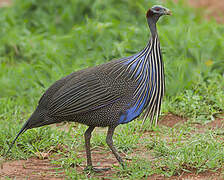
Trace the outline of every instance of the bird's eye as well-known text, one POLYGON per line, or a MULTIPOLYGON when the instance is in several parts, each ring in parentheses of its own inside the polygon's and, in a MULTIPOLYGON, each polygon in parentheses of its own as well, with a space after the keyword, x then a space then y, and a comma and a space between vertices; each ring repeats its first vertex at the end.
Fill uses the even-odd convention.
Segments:
POLYGON ((160 11, 160 8, 155 8, 156 11, 160 11))

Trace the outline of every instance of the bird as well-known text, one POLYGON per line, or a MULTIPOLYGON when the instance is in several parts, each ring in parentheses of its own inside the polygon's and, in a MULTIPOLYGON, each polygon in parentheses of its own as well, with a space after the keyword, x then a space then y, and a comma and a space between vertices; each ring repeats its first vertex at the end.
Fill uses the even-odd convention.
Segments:
POLYGON ((88 127, 84 134, 87 165, 85 169, 95 171, 105 171, 110 168, 98 168, 93 166, 92 162, 90 144, 91 134, 96 127, 108 127, 106 142, 112 152, 119 163, 124 167, 124 162, 113 144, 113 136, 115 129, 118 125, 129 123, 138 117, 143 113, 143 124, 148 116, 151 123, 157 123, 160 112, 162 100, 165 92, 165 84, 164 65, 161 52, 159 39, 157 31, 156 24, 160 17, 164 15, 171 15, 171 10, 160 5, 155 5, 146 11, 146 18, 151 34, 147 45, 139 52, 133 55, 119 59, 112 60, 107 63, 77 71, 57 81, 47 89, 40 99, 36 108, 29 118, 25 123, 9 147, 8 153, 19 136, 29 129, 35 128, 51 124, 58 123, 65 121, 76 122, 87 125, 88 127))

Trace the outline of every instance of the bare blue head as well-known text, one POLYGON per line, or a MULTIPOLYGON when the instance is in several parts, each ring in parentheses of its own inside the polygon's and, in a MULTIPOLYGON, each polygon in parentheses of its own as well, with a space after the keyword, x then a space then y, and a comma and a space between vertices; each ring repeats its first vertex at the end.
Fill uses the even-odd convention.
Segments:
POLYGON ((156 24, 159 18, 164 15, 171 15, 171 11, 168 9, 160 5, 155 5, 147 11, 146 16, 148 23, 152 36, 153 39, 157 34, 156 25, 156 24))

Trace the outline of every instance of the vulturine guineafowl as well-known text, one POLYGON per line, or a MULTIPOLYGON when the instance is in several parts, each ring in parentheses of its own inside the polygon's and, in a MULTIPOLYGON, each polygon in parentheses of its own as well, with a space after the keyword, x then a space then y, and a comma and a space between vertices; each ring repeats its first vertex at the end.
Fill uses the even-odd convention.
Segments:
POLYGON ((146 14, 147 21, 151 32, 151 37, 146 47, 138 53, 131 56, 116 60, 111 61, 107 63, 75 72, 55 82, 43 95, 39 101, 37 108, 26 122, 10 146, 9 151, 19 135, 29 129, 60 122, 67 121, 72 121, 81 123, 89 126, 85 133, 85 144, 87 159, 87 168, 97 171, 97 168, 93 168, 91 159, 90 142, 91 134, 95 127, 108 127, 106 142, 118 161, 123 167, 123 160, 113 145, 112 137, 115 129, 118 125, 128 123, 137 118, 144 111, 144 117, 143 122, 149 115, 151 122, 157 122, 160 111, 161 104, 165 89, 164 68, 156 26, 158 19, 163 15, 171 15, 170 11, 162 6, 156 5, 149 9, 146 14))

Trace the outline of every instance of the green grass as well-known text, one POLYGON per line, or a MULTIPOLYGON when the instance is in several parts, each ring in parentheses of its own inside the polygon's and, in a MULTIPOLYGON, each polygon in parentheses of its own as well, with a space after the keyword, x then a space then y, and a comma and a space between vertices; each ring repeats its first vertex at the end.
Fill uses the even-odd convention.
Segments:
MULTIPOLYGON (((84 68, 107 62, 115 58, 119 58, 130 55, 139 51, 146 45, 149 38, 149 32, 145 17, 146 10, 154 4, 162 3, 158 1, 135 0, 121 1, 110 0, 106 1, 94 0, 89 1, 73 0, 59 1, 31 0, 15 0, 12 7, 1 8, 0 15, 1 30, 0 35, 0 125, 0 156, 3 157, 13 139, 36 106, 41 95, 53 82, 70 73, 84 68)), ((224 164, 223 135, 224 128, 212 130, 206 127, 205 131, 197 133, 194 123, 205 124, 215 119, 217 115, 224 112, 224 66, 223 61, 224 53, 223 49, 224 45, 224 26, 212 21, 205 21, 198 11, 189 7, 182 1, 176 4, 169 0, 163 5, 172 10, 173 16, 161 18, 158 24, 158 29, 161 43, 166 74, 166 96, 163 103, 162 114, 171 113, 187 118, 189 122, 172 128, 158 126, 151 129, 147 121, 142 131, 140 119, 126 125, 122 125, 117 128, 114 137, 114 143, 118 150, 132 159, 127 165, 126 169, 114 166, 116 173, 112 176, 121 178, 134 179, 145 178, 153 174, 161 174, 167 176, 177 175, 183 172, 195 171, 199 173, 204 171, 222 169, 224 164), (153 158, 145 158, 139 155, 131 156, 135 151, 148 151, 153 158)), ((6 159, 24 159, 34 156, 38 156, 38 152, 49 152, 55 156, 60 155, 60 159, 53 162, 60 165, 65 172, 67 178, 87 178, 86 173, 76 171, 75 165, 85 164, 85 159, 77 157, 77 153, 84 150, 84 134, 86 126, 73 123, 66 125, 67 129, 65 132, 58 127, 46 127, 29 130, 20 137, 6 159)), ((92 139, 92 147, 101 147, 108 151, 110 151, 105 142, 105 132, 96 132, 92 139)), ((97 174, 89 175, 97 179, 97 174)))

